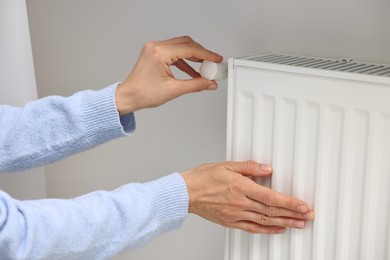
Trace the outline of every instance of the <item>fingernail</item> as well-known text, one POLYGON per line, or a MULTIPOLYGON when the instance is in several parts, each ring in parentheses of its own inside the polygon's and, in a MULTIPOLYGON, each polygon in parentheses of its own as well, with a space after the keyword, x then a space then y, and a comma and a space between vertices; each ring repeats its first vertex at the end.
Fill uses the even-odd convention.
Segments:
POLYGON ((305 222, 303 221, 296 221, 294 224, 295 227, 298 228, 303 229, 305 226, 305 222))
POLYGON ((217 85, 216 84, 212 84, 208 86, 208 90, 216 90, 217 89, 217 85))
POLYGON ((310 221, 314 221, 315 216, 314 211, 311 211, 309 212, 304 215, 305 219, 310 221))
POLYGON ((272 170, 272 166, 267 164, 261 164, 260 169, 263 171, 271 172, 272 170))
POLYGON ((307 213, 308 209, 307 206, 303 205, 299 205, 298 207, 298 211, 302 213, 307 213))
POLYGON ((284 228, 278 228, 277 230, 276 228, 276 233, 280 234, 285 233, 286 229, 284 228))

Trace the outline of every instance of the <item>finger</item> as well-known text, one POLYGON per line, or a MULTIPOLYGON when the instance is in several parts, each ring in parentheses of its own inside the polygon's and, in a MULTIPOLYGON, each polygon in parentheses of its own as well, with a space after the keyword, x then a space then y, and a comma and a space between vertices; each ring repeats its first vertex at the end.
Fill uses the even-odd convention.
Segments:
MULTIPOLYGON (((169 45, 186 44, 190 43, 195 46, 202 49, 205 49, 202 45, 195 41, 189 36, 179 36, 181 37, 177 37, 166 40, 164 40, 157 42, 157 44, 164 45, 169 45)), ((200 59, 195 57, 188 57, 187 59, 194 62, 203 62, 204 59, 200 59)), ((220 56, 219 54, 216 55, 220 56)))
POLYGON ((257 213, 258 212, 245 211, 247 212, 242 212, 241 217, 242 219, 253 222, 259 224, 263 226, 277 226, 291 228, 296 228, 303 229, 306 225, 305 221, 303 220, 299 220, 290 218, 280 217, 272 217, 257 213))
POLYGON ((190 93, 199 92, 205 90, 213 90, 217 89, 217 84, 215 81, 211 81, 203 78, 201 77, 200 77, 188 80, 177 80, 177 92, 181 95, 190 93))
POLYGON ((250 160, 249 161, 239 162, 226 162, 226 164, 229 170, 239 173, 246 176, 257 177, 261 177, 270 175, 272 172, 272 166, 267 164, 260 164, 254 161, 250 160))
POLYGON ((240 229, 247 232, 255 234, 281 234, 285 232, 287 228, 275 226, 263 226, 254 222, 246 221, 240 221, 235 223, 230 227, 240 229))
POLYGON ((193 78, 197 78, 200 77, 200 74, 187 63, 183 60, 181 59, 179 60, 172 65, 174 65, 179 69, 184 72, 186 73, 193 78))
POLYGON ((191 58, 187 58, 187 60, 191 60, 189 61, 200 63, 204 61, 204 60, 193 57, 191 58))
POLYGON ((220 62, 224 59, 220 55, 204 48, 198 44, 194 42, 189 43, 163 46, 165 47, 168 54, 168 57, 171 59, 167 61, 170 65, 180 59, 199 60, 207 60, 215 62, 220 62))
POLYGON ((247 204, 245 208, 254 212, 257 212, 270 217, 287 217, 295 219, 302 219, 300 220, 306 219, 306 214, 284 208, 279 207, 269 206, 249 198, 248 206, 247 204))
POLYGON ((257 185, 250 185, 247 190, 247 196, 252 199, 261 203, 263 203, 268 206, 275 207, 280 207, 294 211, 299 212, 304 214, 309 212, 309 208, 306 203, 301 200, 275 191, 263 186, 257 185))

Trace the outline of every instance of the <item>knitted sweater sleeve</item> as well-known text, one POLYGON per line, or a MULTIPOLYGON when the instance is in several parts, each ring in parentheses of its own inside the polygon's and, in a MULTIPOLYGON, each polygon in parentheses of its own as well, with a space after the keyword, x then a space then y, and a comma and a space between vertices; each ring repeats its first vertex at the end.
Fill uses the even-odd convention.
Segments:
POLYGON ((142 184, 127 184, 113 191, 98 191, 73 199, 66 200, 48 199, 29 201, 20 201, 10 198, 7 194, 0 191, 0 255, 2 260, 27 260, 45 259, 49 260, 90 259, 107 259, 121 252, 142 246, 160 234, 177 229, 181 226, 187 215, 188 207, 187 189, 183 178, 177 173, 172 174, 151 182, 142 184))
POLYGON ((12 107, 4 105, 0 106, 0 172, 14 172, 52 163, 75 153, 83 151, 119 137, 131 134, 135 128, 135 121, 133 112, 120 118, 115 104, 115 91, 118 84, 114 84, 99 91, 81 91, 69 97, 52 96, 27 103, 23 108, 12 107))
MULTIPOLYGON (((183 179, 177 172, 167 176, 151 182, 142 184, 127 184, 113 191, 97 191, 77 198, 64 200, 58 199, 46 199, 30 201, 18 201, 0 190, 0 259, 106 259, 123 251, 144 245, 159 234, 179 228, 188 214, 188 199, 187 188, 183 179)), ((11 172, 23 170, 54 162, 75 153, 86 150, 115 138, 131 134, 135 128, 135 121, 133 113, 120 118, 115 105, 114 95, 117 84, 98 91, 82 91, 70 97, 50 97, 31 102, 22 108, 0 106, 0 172, 11 172)))

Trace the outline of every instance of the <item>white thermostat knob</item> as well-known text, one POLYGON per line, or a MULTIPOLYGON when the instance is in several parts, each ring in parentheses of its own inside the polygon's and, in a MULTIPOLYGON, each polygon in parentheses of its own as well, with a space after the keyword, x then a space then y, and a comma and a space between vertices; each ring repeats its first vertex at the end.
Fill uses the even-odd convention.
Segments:
POLYGON ((227 78, 228 74, 228 66, 227 62, 223 61, 221 63, 217 63, 209 61, 203 61, 203 62, 200 67, 200 72, 201 76, 207 79, 212 80, 223 80, 227 78))

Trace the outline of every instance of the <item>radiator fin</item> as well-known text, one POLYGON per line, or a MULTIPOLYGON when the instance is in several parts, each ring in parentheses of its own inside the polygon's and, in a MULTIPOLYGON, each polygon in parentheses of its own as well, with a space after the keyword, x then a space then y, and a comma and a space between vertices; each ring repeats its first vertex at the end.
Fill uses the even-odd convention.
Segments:
POLYGON ((273 53, 266 53, 260 55, 248 57, 245 59, 248 60, 269 63, 286 65, 309 68, 323 69, 327 70, 348 72, 355 73, 371 75, 382 76, 390 77, 390 65, 368 63, 362 62, 356 62, 349 59, 330 59, 307 57, 273 53))

